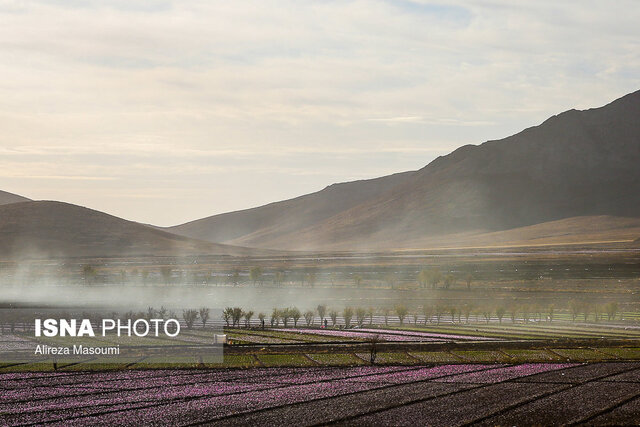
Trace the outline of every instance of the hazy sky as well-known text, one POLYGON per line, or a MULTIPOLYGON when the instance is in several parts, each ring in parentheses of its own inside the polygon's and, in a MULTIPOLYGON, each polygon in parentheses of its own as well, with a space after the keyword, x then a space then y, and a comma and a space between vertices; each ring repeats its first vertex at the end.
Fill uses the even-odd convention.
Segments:
POLYGON ((417 0, 357 1, 323 0, 194 1, 0 0, 0 189, 39 199, 55 199, 83 205, 133 220, 168 225, 316 191, 331 183, 372 177, 417 168, 463 144, 502 138, 566 109, 599 106, 640 87, 640 8, 637 1, 453 1, 438 3, 417 0))

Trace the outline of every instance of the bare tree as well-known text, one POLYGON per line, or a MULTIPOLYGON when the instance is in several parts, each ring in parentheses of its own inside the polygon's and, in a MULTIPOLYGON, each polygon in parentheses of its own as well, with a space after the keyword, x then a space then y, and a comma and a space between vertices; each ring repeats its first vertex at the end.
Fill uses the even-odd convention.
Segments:
POLYGON ((226 323, 227 328, 228 327, 230 326, 230 322, 232 318, 233 314, 233 308, 231 307, 226 307, 223 312, 223 318, 226 323))
POLYGON ((456 279, 455 275, 451 274, 447 274, 444 278, 444 286, 447 290, 448 289, 456 284, 456 279))
POLYGON ((321 324, 324 322, 325 314, 326 316, 327 307, 324 305, 318 305, 316 309, 320 318, 321 324))
POLYGON ((373 307, 369 307, 366 314, 369 318, 369 326, 372 326, 374 312, 374 308, 373 307))
POLYGON ((407 307, 402 304, 398 304, 395 308, 395 311, 399 319, 401 325, 403 325, 404 321, 404 319, 407 315, 408 311, 407 307))
POLYGON ((314 320, 315 314, 313 311, 309 310, 307 310, 304 314, 305 321, 308 327, 312 325, 314 320))
POLYGON ((240 326, 240 322, 244 314, 243 310, 239 307, 234 307, 232 310, 232 322, 234 327, 237 326, 235 325, 240 326))
POLYGON ((616 302, 611 302, 607 304, 606 303, 605 309, 607 316, 608 321, 614 320, 617 314, 618 310, 619 310, 618 305, 616 302))
POLYGON ((345 307, 343 311, 343 316, 345 323, 345 327, 348 328, 350 327, 352 316, 353 318, 353 309, 350 307, 345 307))
POLYGON ((500 325, 506 312, 506 310, 504 306, 499 306, 496 310, 496 314, 498 318, 500 325))
POLYGON ((469 273, 465 276, 465 280, 467 288, 467 290, 470 290, 471 288, 471 284, 473 279, 473 275, 469 273))
POLYGON ((355 312, 356 318, 356 319, 358 326, 362 327, 363 324, 365 319, 366 313, 366 309, 362 308, 363 307, 358 307, 355 312))
POLYGON ((272 311, 271 318, 271 324, 272 328, 275 324, 276 327, 279 326, 280 319, 282 315, 280 310, 276 308, 275 307, 272 311))
POLYGON ((331 310, 329 314, 330 319, 331 317, 332 322, 332 326, 335 326, 337 322, 337 318, 338 314, 336 310, 331 310))
POLYGON ((183 310, 183 318, 188 329, 192 329, 194 323, 198 316, 198 311, 197 311, 193 309, 183 310))
POLYGON ((245 325, 246 329, 250 327, 251 318, 253 317, 254 313, 253 311, 248 311, 244 313, 245 325))
POLYGON ((372 365, 375 364, 375 361, 377 357, 377 344, 381 341, 380 336, 377 334, 372 336, 369 340, 371 346, 370 347, 370 362, 372 365))
POLYGON ((258 281, 262 282, 262 276, 263 272, 261 267, 260 266, 256 266, 250 269, 250 278, 255 286, 258 281))
POLYGON ((200 318, 204 329, 205 325, 206 327, 206 323, 210 316, 210 313, 208 308, 203 308, 200 308, 199 313, 200 318))
POLYGON ((429 305, 425 303, 423 306, 423 313, 425 317, 425 326, 427 323, 427 321, 431 322, 431 319, 433 315, 434 309, 433 305, 429 305))

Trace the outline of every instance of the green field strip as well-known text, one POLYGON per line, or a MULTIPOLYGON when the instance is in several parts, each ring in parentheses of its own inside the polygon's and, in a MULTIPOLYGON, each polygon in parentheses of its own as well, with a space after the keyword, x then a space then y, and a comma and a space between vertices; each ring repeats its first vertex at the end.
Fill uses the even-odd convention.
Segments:
POLYGON ((433 352, 410 352, 409 354, 414 357, 426 363, 459 363, 461 360, 461 358, 446 351, 435 351, 433 352))
POLYGON ((640 360, 640 348, 598 348, 598 352, 599 351, 606 354, 610 354, 624 360, 640 360))
POLYGON ((353 354, 349 353, 314 353, 306 355, 320 365, 329 366, 348 366, 363 365, 366 363, 364 361, 353 354))
POLYGON ((313 366, 316 364, 304 355, 300 354, 282 354, 270 355, 264 354, 266 355, 256 355, 260 362, 266 367, 289 366, 313 366))
MULTIPOLYGON (((414 365, 421 362, 410 356, 404 352, 380 352, 376 354, 375 365, 414 365)), ((367 363, 369 363, 370 357, 370 352, 358 352, 355 354, 367 363)))
POLYGON ((593 361, 608 360, 615 359, 614 355, 609 355, 594 351, 594 350, 589 348, 573 349, 554 348, 553 351, 558 354, 562 357, 571 361, 593 361))
POLYGON ((550 352, 543 349, 539 350, 527 350, 529 349, 515 350, 506 349, 502 351, 511 356, 513 361, 520 363, 529 362, 550 362, 559 361, 562 359, 555 354, 550 352))

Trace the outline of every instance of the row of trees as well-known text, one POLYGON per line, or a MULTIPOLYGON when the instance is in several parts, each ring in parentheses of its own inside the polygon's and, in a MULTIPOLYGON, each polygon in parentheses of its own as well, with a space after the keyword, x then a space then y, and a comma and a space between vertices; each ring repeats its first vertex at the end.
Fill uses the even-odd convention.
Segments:
MULTIPOLYGON (((129 271, 121 270, 116 275, 116 280, 123 284, 131 282, 139 282, 146 285, 152 277, 156 282, 160 279, 163 284, 170 284, 178 280, 194 283, 214 284, 223 281, 236 286, 241 283, 243 274, 240 269, 235 269, 229 274, 217 275, 212 271, 183 271, 167 265, 161 267, 155 272, 149 269, 134 269, 129 271)), ((445 290, 455 286, 459 280, 464 280, 468 289, 474 277, 470 274, 456 275, 451 273, 443 274, 438 268, 422 269, 416 276, 417 283, 420 287, 435 289, 441 282, 445 290)), ((299 282, 301 286, 315 287, 319 274, 315 268, 305 268, 294 273, 283 270, 277 270, 270 274, 269 281, 276 286, 280 286, 287 280, 292 283, 299 282)), ((332 286, 338 281, 350 281, 354 287, 361 288, 365 283, 365 278, 360 274, 351 274, 341 277, 334 272, 327 275, 332 286)), ((248 280, 254 285, 264 285, 266 277, 262 266, 255 266, 248 269, 248 280)), ((85 284, 96 284, 98 276, 98 270, 94 265, 86 264, 82 266, 82 278, 85 284)), ((388 274, 381 278, 383 283, 393 288, 397 285, 401 278, 395 274, 388 274)), ((410 280, 410 276, 403 279, 410 280)))
MULTIPOLYGON (((324 305, 320 305, 314 310, 300 311, 297 307, 281 308, 274 308, 270 317, 270 326, 279 327, 281 323, 285 328, 291 325, 297 327, 302 318, 308 327, 313 326, 318 316, 321 326, 325 323, 334 327, 338 324, 338 319, 341 315, 345 327, 362 326, 366 323, 373 326, 374 316, 382 316, 386 326, 392 318, 397 318, 401 325, 407 322, 416 324, 420 321, 426 324, 430 323, 440 324, 445 316, 449 322, 467 323, 471 321, 488 323, 493 319, 497 319, 500 324, 506 319, 510 319, 512 323, 535 321, 553 321, 559 311, 554 303, 544 306, 537 304, 482 305, 478 306, 468 303, 456 305, 437 303, 423 305, 421 312, 411 311, 403 304, 376 310, 372 307, 346 307, 340 311, 329 309, 324 305)), ((596 304, 578 301, 570 301, 568 306, 573 322, 580 314, 586 322, 592 314, 596 322, 605 319, 614 321, 620 310, 617 303, 596 304)), ((244 319, 244 325, 248 328, 254 311, 246 312, 240 308, 228 308, 222 313, 227 326, 241 326, 241 320, 244 319)), ((261 312, 258 316, 263 326, 266 316, 261 312)))

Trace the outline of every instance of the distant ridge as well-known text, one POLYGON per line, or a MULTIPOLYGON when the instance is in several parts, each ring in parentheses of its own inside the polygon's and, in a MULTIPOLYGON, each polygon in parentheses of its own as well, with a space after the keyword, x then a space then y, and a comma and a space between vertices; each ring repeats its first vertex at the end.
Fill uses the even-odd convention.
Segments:
POLYGON ((94 256, 164 255, 171 256, 204 254, 235 255, 239 256, 266 253, 263 251, 211 243, 175 235, 97 211, 71 204, 52 201, 32 201, 0 205, 0 256, 11 258, 89 257, 94 256))
POLYGON ((0 191, 0 205, 29 201, 32 200, 25 197, 4 191, 0 191))
MULTIPOLYGON (((328 189, 294 199, 249 210, 214 216, 167 229, 182 235, 251 247, 308 250, 358 250, 412 247, 452 236, 493 233, 573 218, 587 217, 600 218, 640 218, 640 90, 614 101, 603 107, 581 111, 569 110, 510 137, 477 145, 466 145, 445 156, 440 157, 418 171, 370 180, 340 184, 339 196, 328 189)), ((586 220, 578 223, 598 226, 599 220, 586 220)))

